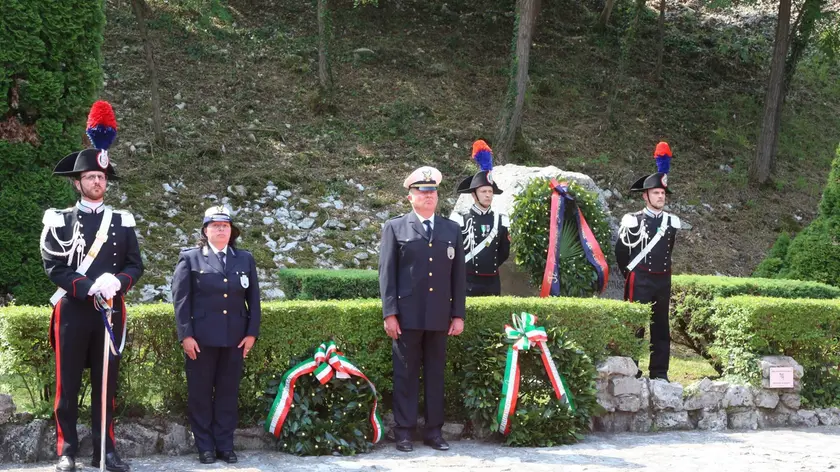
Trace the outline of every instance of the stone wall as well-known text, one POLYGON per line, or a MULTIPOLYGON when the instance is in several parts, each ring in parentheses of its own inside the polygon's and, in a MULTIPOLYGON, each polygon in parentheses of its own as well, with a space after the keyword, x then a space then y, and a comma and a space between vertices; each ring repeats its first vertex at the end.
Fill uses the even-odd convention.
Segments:
POLYGON ((790 426, 840 425, 840 408, 810 410, 801 408, 800 381, 804 371, 793 358, 781 356, 769 356, 761 359, 759 365, 763 378, 761 388, 720 381, 712 381, 706 378, 687 387, 659 379, 635 378, 637 368, 630 358, 612 356, 598 366, 597 399, 606 412, 593 420, 593 430, 608 432, 640 432, 700 429, 704 430, 751 429, 790 426), (793 367, 795 381, 792 389, 769 388, 770 367, 793 367))

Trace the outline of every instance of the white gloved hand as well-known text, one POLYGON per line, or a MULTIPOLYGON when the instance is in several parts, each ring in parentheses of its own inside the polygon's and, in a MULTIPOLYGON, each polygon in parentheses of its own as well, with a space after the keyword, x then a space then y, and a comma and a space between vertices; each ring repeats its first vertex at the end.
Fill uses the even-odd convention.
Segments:
POLYGON ((101 283, 100 279, 97 279, 91 287, 88 293, 89 296, 93 296, 98 293, 100 292, 101 287, 101 283))
POLYGON ((107 300, 112 299, 121 288, 121 284, 117 278, 113 274, 107 273, 103 273, 94 284, 100 284, 99 289, 99 293, 107 300))

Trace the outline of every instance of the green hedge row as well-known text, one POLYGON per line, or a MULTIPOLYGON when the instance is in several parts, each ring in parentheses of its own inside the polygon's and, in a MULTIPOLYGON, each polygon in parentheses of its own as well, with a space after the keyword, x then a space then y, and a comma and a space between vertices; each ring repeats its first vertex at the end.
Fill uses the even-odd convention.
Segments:
POLYGON ((333 300, 379 298, 379 281, 378 272, 373 270, 349 269, 340 270, 326 269, 284 269, 279 272, 280 285, 288 300, 333 300))
MULTIPOLYGON (((256 424, 265 414, 261 394, 271 379, 282 374, 291 359, 308 352, 319 343, 332 338, 354 363, 362 368, 384 395, 386 406, 390 403, 391 379, 391 343, 382 330, 381 304, 375 300, 348 300, 344 301, 292 301, 264 303, 260 338, 246 362, 240 397, 240 419, 245 424, 256 424)), ((649 308, 645 305, 598 299, 493 297, 468 300, 465 334, 450 340, 446 383, 449 415, 453 418, 463 417, 460 381, 452 372, 458 372, 465 353, 464 343, 485 329, 501 331, 513 312, 527 311, 538 316, 541 326, 565 328, 568 339, 577 343, 595 361, 613 354, 639 356, 644 347, 633 335, 633 327, 643 324, 649 317, 649 308)), ((165 303, 129 307, 129 337, 121 366, 118 399, 121 415, 135 415, 159 413, 182 415, 186 412, 186 387, 182 352, 175 336, 173 307, 165 303)), ((0 307, 0 377, 24 379, 43 415, 51 410, 54 373, 54 358, 48 343, 49 308, 44 307, 0 307)))
POLYGON ((790 355, 805 368, 805 374, 802 380, 803 397, 811 407, 840 406, 840 319, 840 300, 789 299, 742 296, 728 298, 719 298, 713 302, 713 313, 709 321, 716 330, 716 338, 710 350, 714 356, 725 361, 724 373, 741 376, 754 380, 758 379, 757 358, 763 355, 790 355))
POLYGON ((840 288, 816 282, 809 282, 793 280, 689 275, 681 275, 672 277, 672 294, 670 310, 671 335, 674 342, 687 346, 711 362, 718 372, 722 372, 723 364, 709 352, 709 347, 714 342, 716 335, 716 328, 709 320, 714 313, 714 299, 742 295, 747 295, 793 299, 803 298, 816 299, 825 299, 840 298, 840 288))

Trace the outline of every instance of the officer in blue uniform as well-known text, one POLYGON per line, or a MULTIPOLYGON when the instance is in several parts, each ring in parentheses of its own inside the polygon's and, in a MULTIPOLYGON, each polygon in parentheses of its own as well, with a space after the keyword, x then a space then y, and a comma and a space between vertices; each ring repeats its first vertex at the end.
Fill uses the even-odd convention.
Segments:
POLYGON ((421 363, 423 367, 425 410, 424 444, 438 450, 447 450, 449 446, 440 433, 444 420, 444 374, 447 338, 463 332, 465 312, 465 270, 463 246, 460 229, 457 223, 435 214, 438 200, 437 189, 442 179, 441 172, 431 167, 421 167, 410 174, 404 182, 413 211, 390 220, 384 225, 380 248, 379 273, 385 332, 392 340, 392 356, 394 372, 394 408, 396 449, 405 452, 413 450, 412 438, 417 422, 419 380, 421 363))
POLYGON ((498 296, 502 292, 498 267, 508 259, 510 252, 510 241, 507 216, 496 212, 491 207, 494 196, 504 193, 492 179, 492 151, 484 140, 476 140, 473 145, 473 159, 479 164, 480 170, 474 176, 465 178, 458 186, 457 193, 472 194, 474 203, 468 212, 464 214, 453 213, 450 217, 461 225, 463 238, 466 266, 466 283, 467 296, 498 296))
POLYGON ((233 435, 238 422, 238 395, 244 360, 253 346, 259 331, 261 314, 260 297, 255 261, 250 252, 235 247, 240 231, 232 222, 229 210, 220 206, 206 210, 198 248, 182 250, 173 275, 172 291, 178 338, 185 352, 189 417, 201 463, 213 463, 218 458, 228 463, 237 463, 237 457, 233 450, 233 435))
MULTIPOLYGON (((664 211, 666 194, 670 194, 667 173, 670 167, 671 152, 667 143, 660 142, 655 153, 660 172, 642 177, 632 185, 630 191, 642 193, 645 206, 644 210, 626 214, 622 218, 615 250, 616 260, 625 278, 624 300, 653 304, 650 328, 650 350, 649 375, 652 380, 657 378, 668 380, 670 349, 669 305, 671 294, 671 284, 672 256, 677 230, 681 228, 681 221, 677 216, 664 211)), ((641 326, 636 333, 637 338, 644 338, 645 328, 641 326)))
POLYGON ((107 374, 106 415, 107 432, 101 432, 103 349, 106 329, 102 316, 94 304, 94 296, 100 296, 113 302, 112 320, 115 346, 122 345, 125 335, 126 310, 124 296, 142 276, 144 269, 135 229, 135 221, 132 213, 112 209, 103 203, 108 181, 117 179, 107 151, 116 134, 116 121, 110 104, 100 100, 92 106, 88 130, 93 147, 64 157, 55 167, 53 175, 69 177, 80 198, 74 206, 63 210, 49 209, 44 213, 40 246, 44 267, 49 278, 59 289, 50 299, 53 309, 50 325, 50 342, 56 357, 56 392, 55 409, 57 436, 58 472, 75 470, 79 444, 77 429, 79 394, 84 369, 90 366, 92 440, 94 449, 92 465, 98 468, 100 464, 102 434, 106 434, 105 449, 105 466, 108 471, 124 472, 130 469, 116 454, 113 422, 114 398, 118 375, 119 357, 110 357, 107 374))

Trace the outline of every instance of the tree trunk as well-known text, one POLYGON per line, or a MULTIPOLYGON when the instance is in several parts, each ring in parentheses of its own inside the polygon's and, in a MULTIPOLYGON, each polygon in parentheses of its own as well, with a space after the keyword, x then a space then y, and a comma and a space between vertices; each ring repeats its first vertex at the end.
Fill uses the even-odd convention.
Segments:
POLYGON ((159 87, 157 73, 157 68, 155 63, 151 41, 148 36, 146 21, 146 13, 150 11, 149 7, 144 0, 131 0, 132 9, 137 20, 138 28, 144 47, 146 64, 151 84, 151 94, 153 117, 153 124, 155 140, 158 144, 163 144, 165 140, 162 130, 162 120, 160 108, 160 104, 159 87))
POLYGON ((661 89, 662 85, 662 71, 664 55, 665 18, 666 4, 666 0, 660 0, 659 16, 658 23, 658 42, 657 61, 655 71, 655 79, 661 89))
POLYGON ((508 89, 502 106, 499 126, 494 145, 494 154, 496 159, 500 164, 508 161, 517 135, 520 131, 522 113, 528 81, 528 67, 530 50, 539 6, 539 0, 517 0, 517 7, 515 36, 515 44, 511 64, 508 89))
POLYGON ((785 61, 788 51, 791 8, 791 0, 780 0, 777 25, 770 71, 770 76, 766 94, 761 131, 757 145, 756 155, 749 169, 750 180, 759 184, 764 184, 769 180, 777 151, 778 145, 781 111, 784 95, 785 61))
POLYGON ((607 28, 613 7, 614 9, 615 0, 607 0, 603 10, 600 15, 598 21, 597 26, 600 30, 604 30, 607 28))
POLYGON ((318 30, 319 39, 318 54, 318 72, 319 82, 322 92, 327 92, 331 87, 331 83, 329 71, 329 65, 328 52, 331 29, 331 21, 328 0, 317 0, 318 30))

